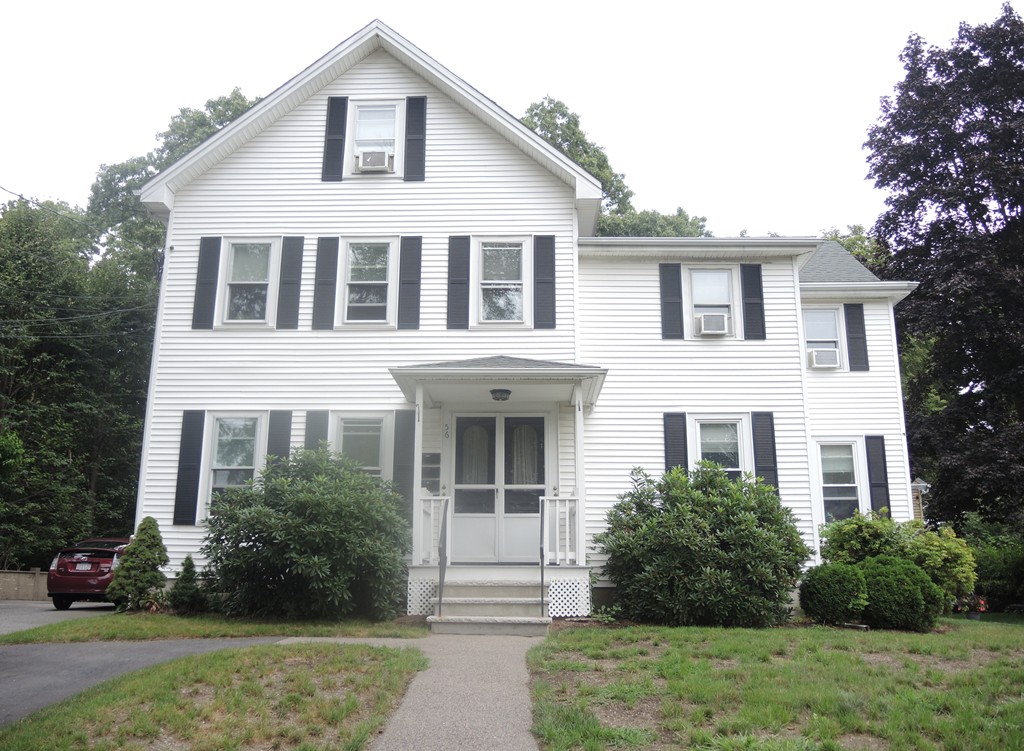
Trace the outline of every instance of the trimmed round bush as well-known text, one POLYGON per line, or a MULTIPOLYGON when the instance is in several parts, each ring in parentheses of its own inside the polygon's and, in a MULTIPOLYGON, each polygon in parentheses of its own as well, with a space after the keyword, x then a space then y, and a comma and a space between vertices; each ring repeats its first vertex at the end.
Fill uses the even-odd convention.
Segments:
POLYGON ((821 624, 836 625, 859 621, 868 601, 866 584, 863 573, 857 566, 839 563, 830 563, 815 567, 806 572, 800 586, 800 606, 811 620, 821 624))
POLYGON ((640 622, 670 625, 704 625, 760 627, 776 625, 790 617, 790 594, 811 551, 804 544, 790 512, 782 507, 773 488, 751 479, 731 480, 718 465, 702 464, 689 475, 679 467, 669 471, 657 482, 640 470, 633 470, 632 490, 624 494, 610 512, 608 530, 596 539, 608 556, 605 571, 615 585, 624 617, 640 622))
POLYGON ((876 556, 867 559, 859 565, 866 581, 868 603, 863 614, 863 621, 874 628, 920 631, 930 631, 934 626, 938 615, 944 611, 944 594, 920 567, 910 561, 892 556, 876 556))

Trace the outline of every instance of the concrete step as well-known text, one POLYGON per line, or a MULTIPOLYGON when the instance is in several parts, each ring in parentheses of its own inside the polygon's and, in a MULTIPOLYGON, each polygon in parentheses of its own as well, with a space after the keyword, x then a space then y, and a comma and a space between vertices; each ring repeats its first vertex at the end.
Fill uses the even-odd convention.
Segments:
MULTIPOLYGON (((547 614, 547 601, 537 597, 450 597, 446 595, 443 601, 442 613, 447 616, 539 617, 547 614)), ((436 615, 439 601, 435 598, 432 602, 436 615)))
POLYGON ((432 633, 443 634, 490 635, 546 636, 552 619, 537 617, 495 617, 446 615, 442 617, 430 615, 427 620, 432 633))
POLYGON ((540 598, 543 594, 539 583, 533 584, 529 583, 501 581, 446 581, 444 588, 444 599, 455 598, 540 598))

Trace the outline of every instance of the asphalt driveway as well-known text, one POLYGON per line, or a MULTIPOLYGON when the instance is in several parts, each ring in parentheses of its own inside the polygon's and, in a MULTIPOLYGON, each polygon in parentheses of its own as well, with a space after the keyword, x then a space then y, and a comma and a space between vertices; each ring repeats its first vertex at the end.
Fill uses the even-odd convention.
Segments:
POLYGON ((0 600, 0 635, 67 620, 90 617, 113 613, 115 608, 114 604, 81 602, 73 604, 70 610, 59 611, 54 608, 50 600, 41 601, 25 600, 0 600))

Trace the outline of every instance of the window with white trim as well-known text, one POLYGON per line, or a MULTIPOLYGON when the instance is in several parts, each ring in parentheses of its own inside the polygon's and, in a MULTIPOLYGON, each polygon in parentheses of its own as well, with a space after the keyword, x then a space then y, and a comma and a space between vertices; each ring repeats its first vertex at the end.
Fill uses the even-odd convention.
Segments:
POLYGON ((841 317, 837 308, 808 308, 803 310, 803 317, 807 366, 813 369, 840 369, 843 363, 841 342, 842 336, 841 317))
POLYGON ((394 173, 398 171, 399 159, 402 143, 397 134, 401 132, 401 103, 393 101, 351 101, 351 123, 353 136, 352 165, 352 174, 394 173))
POLYGON ((752 438, 749 414, 688 414, 687 425, 690 466, 694 466, 701 461, 708 461, 716 463, 724 469, 730 478, 738 479, 745 473, 754 473, 752 438))
POLYGON ((393 429, 392 415, 361 413, 344 414, 337 418, 334 444, 337 450, 362 466, 365 472, 381 479, 391 479, 393 455, 392 438, 393 429))
POLYGON ((257 416, 243 415, 219 416, 213 418, 212 455, 210 467, 211 487, 211 497, 229 488, 243 486, 254 479, 257 467, 262 458, 261 436, 261 418, 257 416))
POLYGON ((251 239, 226 239, 227 252, 223 254, 224 273, 220 276, 224 280, 221 321, 226 324, 270 323, 276 300, 276 283, 279 261, 279 240, 272 238, 255 238, 251 239))
POLYGON ((734 276, 730 269, 692 269, 689 271, 691 292, 689 298, 691 302, 694 325, 694 336, 732 336, 734 332, 734 276))
POLYGON ((368 239, 354 239, 347 242, 344 268, 345 280, 343 287, 344 298, 341 308, 344 323, 394 323, 397 300, 397 286, 394 282, 397 272, 397 240, 372 238, 368 239))
POLYGON ((819 463, 823 509, 823 519, 825 523, 854 516, 857 513, 867 513, 871 508, 867 482, 868 474, 863 439, 859 438, 837 438, 818 442, 819 463))
POLYGON ((528 238, 496 237, 476 241, 472 261, 475 290, 472 296, 473 320, 479 325, 524 325, 529 326, 533 324, 533 252, 532 243, 528 238))

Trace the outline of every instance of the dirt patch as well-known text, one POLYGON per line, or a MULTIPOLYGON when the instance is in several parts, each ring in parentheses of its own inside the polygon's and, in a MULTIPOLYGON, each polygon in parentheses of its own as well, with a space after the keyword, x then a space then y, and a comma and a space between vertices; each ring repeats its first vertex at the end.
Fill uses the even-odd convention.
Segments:
POLYGON ((847 734, 837 738, 837 742, 841 748, 851 751, 886 751, 889 747, 887 743, 882 739, 875 736, 864 734, 847 734))

